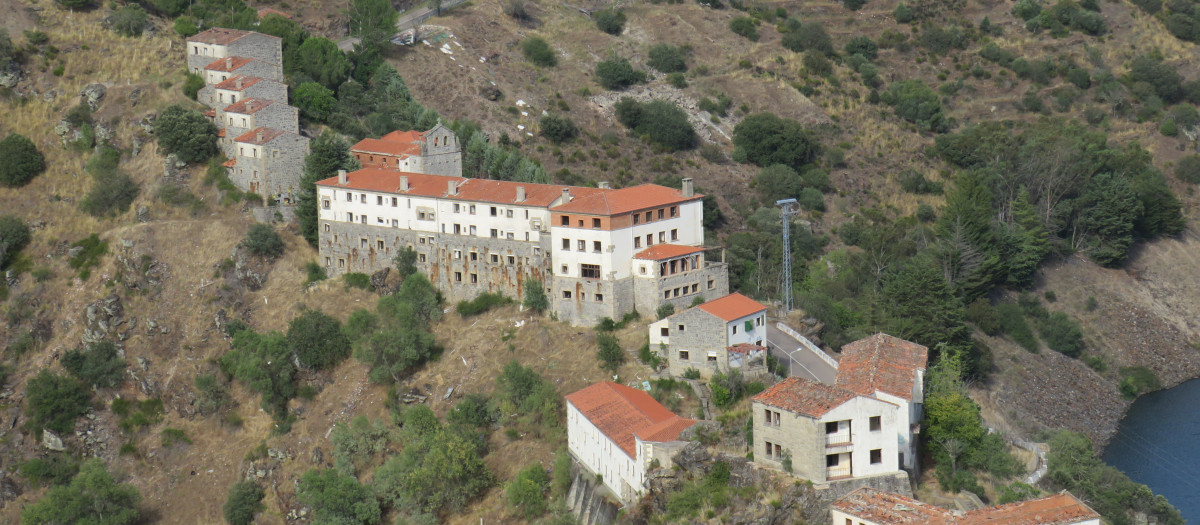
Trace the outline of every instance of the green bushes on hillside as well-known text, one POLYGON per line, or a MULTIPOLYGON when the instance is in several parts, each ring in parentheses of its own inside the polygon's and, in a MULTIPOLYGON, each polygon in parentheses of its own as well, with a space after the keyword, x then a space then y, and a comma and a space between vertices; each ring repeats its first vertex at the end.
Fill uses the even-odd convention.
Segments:
POLYGON ((0 184, 11 187, 19 187, 26 184, 45 170, 45 160, 43 155, 29 139, 19 134, 12 133, 0 141, 0 158, 6 159, 0 163, 0 184))
POLYGON ((603 87, 610 90, 622 90, 632 85, 646 82, 646 72, 634 69, 627 59, 615 56, 597 64, 595 71, 597 82, 603 87))
POLYGON ((616 119, 634 132, 667 151, 679 151, 693 148, 698 143, 698 138, 685 112, 674 103, 662 100, 655 100, 645 103, 641 103, 629 97, 622 97, 615 107, 616 119))
POLYGON ((764 167, 776 164, 781 164, 797 170, 816 159, 820 151, 820 144, 799 122, 778 117, 771 113, 757 113, 746 117, 735 127, 733 141, 735 146, 734 159, 764 167))
POLYGON ((521 46, 523 56, 530 62, 541 67, 553 67, 557 65, 557 56, 546 41, 538 36, 531 36, 522 41, 521 46))
POLYGON ((6 269, 24 247, 28 245, 31 239, 30 231, 27 225, 18 217, 11 215, 0 215, 0 270, 6 269))
POLYGON ((626 16, 622 10, 611 8, 598 11, 592 15, 598 29, 606 33, 613 35, 620 35, 623 31, 626 20, 626 16))
POLYGON ((898 116, 916 125, 919 130, 939 133, 947 131, 951 126, 949 118, 945 116, 942 110, 940 99, 934 91, 919 80, 905 80, 892 83, 887 91, 881 94, 882 100, 893 107, 898 116))
POLYGON ((647 65, 652 68, 663 73, 686 72, 688 68, 686 62, 684 51, 678 47, 667 44, 660 44, 652 46, 649 50, 648 55, 647 65))
POLYGON ((1047 455, 1048 470, 1046 478, 1055 490, 1066 490, 1084 500, 1108 522, 1116 524, 1129 524, 1145 518, 1164 525, 1182 525, 1184 520, 1178 511, 1161 495, 1156 495, 1147 487, 1130 480, 1126 474, 1105 463, 1097 456, 1092 442, 1082 434, 1061 430, 1050 439, 1050 451, 1047 455))
POLYGON ((746 16, 740 16, 731 20, 729 24, 730 29, 736 34, 752 41, 757 41, 759 37, 757 26, 758 22, 753 18, 746 16))
POLYGON ((173 153, 184 162, 202 162, 217 153, 217 128, 213 123, 197 111, 184 108, 178 105, 172 105, 163 110, 154 122, 154 134, 158 138, 159 144, 167 153, 173 153))

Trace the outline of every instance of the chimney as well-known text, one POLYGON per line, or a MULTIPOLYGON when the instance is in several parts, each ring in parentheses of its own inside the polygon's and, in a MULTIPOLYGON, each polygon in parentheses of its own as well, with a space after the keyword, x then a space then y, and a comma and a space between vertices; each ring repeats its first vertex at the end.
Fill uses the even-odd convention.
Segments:
POLYGON ((448 188, 447 195, 453 196, 457 194, 457 181, 453 180, 448 180, 448 188))
POLYGON ((515 202, 524 202, 526 199, 526 190, 524 186, 518 186, 516 189, 516 198, 515 202))
POLYGON ((338 184, 344 186, 348 184, 348 176, 346 170, 338 170, 338 184))
POLYGON ((235 79, 235 83, 236 89, 241 90, 242 88, 242 81, 241 77, 239 77, 235 79))
POLYGON ((572 198, 569 188, 563 188, 561 200, 561 204, 565 204, 570 202, 572 198))
POLYGON ((694 197, 695 193, 694 191, 693 178, 682 178, 682 193, 685 198, 689 198, 694 197))
POLYGON ((232 69, 232 57, 227 57, 225 63, 226 63, 225 67, 230 70, 232 69))
POLYGON ((407 176, 400 176, 400 183, 399 187, 400 191, 405 191, 405 192, 409 190, 409 181, 407 176))
POLYGON ((249 113, 253 111, 253 102, 252 100, 248 100, 247 102, 246 100, 246 107, 247 113, 249 113))
POLYGON ((601 181, 599 182, 598 183, 598 188, 603 189, 612 189, 611 184, 607 181, 601 181))
POLYGON ((261 130, 256 133, 256 143, 261 143, 263 140, 263 134, 261 130))

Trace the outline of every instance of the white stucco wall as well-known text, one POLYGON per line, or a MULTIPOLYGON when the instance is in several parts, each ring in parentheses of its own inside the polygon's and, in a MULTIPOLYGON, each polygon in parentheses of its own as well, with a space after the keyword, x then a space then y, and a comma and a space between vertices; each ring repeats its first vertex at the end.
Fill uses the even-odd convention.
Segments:
POLYGON ((879 400, 864 396, 859 396, 833 409, 819 419, 822 424, 818 428, 823 431, 824 423, 850 420, 851 445, 826 449, 827 454, 850 452, 852 459, 851 477, 863 477, 898 472, 900 469, 898 461, 898 451, 900 432, 907 426, 907 422, 897 420, 898 411, 896 406, 879 400), (874 431, 870 430, 869 419, 872 415, 881 417, 880 430, 874 431), (881 462, 877 464, 870 464, 870 454, 871 450, 881 450, 881 462))
POLYGON ((725 346, 731 346, 744 343, 765 345, 767 340, 766 312, 764 311, 752 315, 743 317, 727 323, 725 328, 726 334, 726 342, 725 346), (745 325, 748 320, 753 326, 752 330, 747 331, 745 325))
MULTIPOLYGON (((571 453, 580 463, 592 472, 600 475, 604 485, 625 503, 630 503, 643 488, 644 478, 644 468, 638 465, 637 461, 629 456, 615 443, 610 440, 569 401, 567 405, 568 419, 568 446, 571 453)), ((642 445, 639 439, 638 446, 642 445)))

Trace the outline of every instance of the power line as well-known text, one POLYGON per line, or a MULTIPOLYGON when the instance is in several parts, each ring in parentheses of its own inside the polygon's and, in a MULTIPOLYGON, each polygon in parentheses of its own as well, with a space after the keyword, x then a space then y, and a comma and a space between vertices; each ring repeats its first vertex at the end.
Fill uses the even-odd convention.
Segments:
POLYGON ((781 214, 783 242, 782 259, 783 266, 782 271, 782 315, 789 313, 793 306, 792 285, 792 269, 790 233, 791 218, 798 213, 798 204, 796 198, 777 200, 776 205, 781 207, 781 214))

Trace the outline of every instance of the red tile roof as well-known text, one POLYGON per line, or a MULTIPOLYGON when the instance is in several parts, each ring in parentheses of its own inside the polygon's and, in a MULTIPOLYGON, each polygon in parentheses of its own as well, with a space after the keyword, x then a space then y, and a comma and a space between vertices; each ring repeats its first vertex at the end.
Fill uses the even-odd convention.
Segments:
POLYGON ((929 525, 1070 525, 1084 521, 1100 519, 1100 515, 1070 494, 1065 492, 1027 501, 963 512, 954 512, 907 497, 871 488, 860 488, 832 503, 831 508, 855 517, 884 525, 924 524, 929 525))
POLYGON ((252 114, 274 103, 274 101, 268 99, 248 98, 244 98, 243 100, 225 107, 224 110, 227 113, 252 114))
POLYGON ((379 139, 385 141, 411 143, 423 140, 425 133, 423 132, 413 130, 407 131, 402 131, 396 130, 384 135, 379 139))
POLYGON ((258 9, 257 15, 259 19, 263 18, 268 15, 277 15, 289 19, 293 17, 288 14, 270 7, 258 9))
POLYGON ((208 109, 204 114, 205 116, 210 117, 215 117, 216 113, 215 109, 208 109))
POLYGON ((214 85, 215 90, 216 89, 239 91, 247 88, 263 80, 262 78, 238 75, 214 85), (239 80, 241 84, 240 88, 238 84, 239 80))
POLYGON ((233 71, 254 60, 250 58, 233 56, 215 60, 215 61, 205 66, 204 70, 228 72, 233 71))
POLYGON ((265 127, 258 127, 243 134, 235 138, 235 142, 252 144, 257 145, 263 145, 287 132, 281 130, 265 127))
POLYGON ((690 255, 704 251, 703 247, 686 246, 671 244, 658 244, 637 253, 634 257, 635 259, 650 260, 661 260, 690 255))
POLYGON ((953 518, 951 511, 896 494, 868 487, 858 489, 831 503, 831 509, 843 512, 852 516, 884 525, 928 524, 936 520, 953 518))
POLYGON ((221 164, 225 167, 227 168, 231 168, 235 166, 236 164, 236 158, 234 159, 230 159, 221 164))
POLYGON ((694 425, 697 421, 675 415, 656 401, 646 392, 606 381, 585 388, 566 396, 566 400, 631 458, 636 458, 636 440, 655 442, 677 441, 682 431, 694 425))
POLYGON ((766 347, 749 343, 741 343, 728 347, 726 351, 735 353, 746 354, 758 351, 764 351, 768 349, 766 347))
POLYGON ((912 401, 916 369, 925 370, 929 351, 926 347, 882 333, 878 333, 870 337, 856 341, 844 346, 838 368, 836 385, 866 395, 873 395, 878 391, 912 401))
POLYGON ((650 184, 643 184, 637 186, 608 191, 574 199, 570 202, 557 207, 554 211, 598 215, 617 215, 652 208, 682 203, 703 198, 702 194, 695 194, 691 197, 684 197, 681 190, 650 184))
POLYGON ((699 308, 727 322, 733 321, 766 310, 765 306, 739 293, 735 292, 724 297, 701 304, 699 308))
POLYGON ((218 137, 219 138, 223 138, 225 137, 227 132, 225 128, 220 128, 217 133, 218 137))
POLYGON ((408 143, 378 139, 364 138, 350 148, 351 152, 369 153, 394 156, 413 155, 418 155, 420 152, 420 144, 408 143))
POLYGON ((195 35, 187 39, 188 42, 192 42, 208 44, 226 45, 231 43, 250 34, 250 32, 240 30, 224 28, 212 28, 195 35))
POLYGON ((859 396, 855 392, 793 376, 782 380, 758 395, 754 396, 752 400, 761 403, 811 417, 817 418, 859 396))
POLYGON ((604 191, 596 188, 585 188, 484 179, 471 179, 459 177, 401 172, 396 170, 376 168, 365 168, 348 173, 348 185, 339 186, 337 176, 318 181, 317 185, 440 198, 452 198, 456 200, 541 207, 547 207, 562 195, 562 189, 569 189, 574 193, 587 194, 604 191), (400 191, 400 176, 408 177, 409 191, 400 191), (457 194, 453 196, 448 195, 448 184, 455 181, 457 194), (517 202, 518 188, 525 188, 525 200, 517 202))

